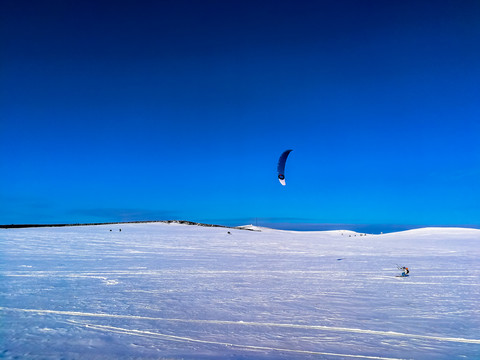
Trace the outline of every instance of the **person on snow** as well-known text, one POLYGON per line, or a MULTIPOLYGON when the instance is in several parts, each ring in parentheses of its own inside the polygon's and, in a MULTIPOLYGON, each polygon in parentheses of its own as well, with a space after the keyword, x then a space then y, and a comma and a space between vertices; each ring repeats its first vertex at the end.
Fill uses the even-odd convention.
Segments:
POLYGON ((403 267, 401 268, 402 272, 402 275, 403 277, 408 276, 409 272, 409 271, 408 267, 403 267))

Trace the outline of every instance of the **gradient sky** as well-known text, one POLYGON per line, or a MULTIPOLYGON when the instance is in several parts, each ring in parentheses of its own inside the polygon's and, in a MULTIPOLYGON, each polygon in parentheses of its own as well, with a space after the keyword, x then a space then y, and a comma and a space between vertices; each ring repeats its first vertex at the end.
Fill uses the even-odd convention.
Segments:
POLYGON ((389 226, 458 225, 480 226, 480 1, 235 1, 127 1, 3 0, 0 5, 1 56, 0 92, 0 224, 97 222, 178 219, 232 225, 252 223, 288 228, 389 226), (282 188, 276 177, 276 164, 282 150, 293 148, 286 167, 287 186, 282 188))

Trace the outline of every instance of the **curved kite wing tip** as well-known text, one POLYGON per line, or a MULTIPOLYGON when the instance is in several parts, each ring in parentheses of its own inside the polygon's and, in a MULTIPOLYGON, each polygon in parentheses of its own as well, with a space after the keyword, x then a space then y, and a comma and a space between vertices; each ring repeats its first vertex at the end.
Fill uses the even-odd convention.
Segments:
POLYGON ((286 186, 286 182, 285 179, 280 179, 279 177, 279 183, 280 181, 281 185, 286 186))

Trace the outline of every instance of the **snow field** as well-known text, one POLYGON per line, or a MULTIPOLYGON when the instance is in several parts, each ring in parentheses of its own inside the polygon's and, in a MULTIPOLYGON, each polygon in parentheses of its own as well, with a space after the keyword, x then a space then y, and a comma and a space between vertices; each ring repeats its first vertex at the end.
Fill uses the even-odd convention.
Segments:
POLYGON ((480 231, 469 229, 430 228, 390 234, 361 236, 349 231, 312 232, 293 232, 264 229, 260 232, 173 224, 152 223, 0 230, 0 334, 2 358, 70 359, 352 359, 479 359, 480 353, 480 231), (411 273, 409 278, 397 278, 396 264, 409 266, 411 273))

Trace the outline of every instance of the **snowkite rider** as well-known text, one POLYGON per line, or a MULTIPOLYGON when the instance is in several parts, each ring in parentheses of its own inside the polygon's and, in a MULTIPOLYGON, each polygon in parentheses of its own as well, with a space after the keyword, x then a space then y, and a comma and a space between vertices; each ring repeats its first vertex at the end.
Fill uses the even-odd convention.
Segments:
POLYGON ((403 266, 405 267, 399 268, 403 271, 402 272, 401 276, 404 277, 408 276, 409 272, 409 271, 408 267, 403 266))

